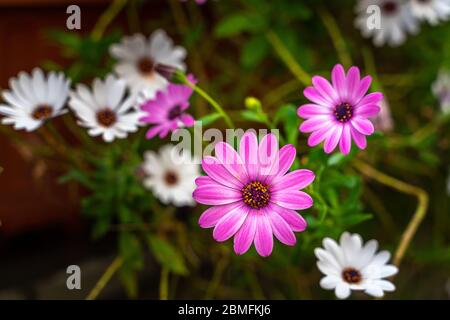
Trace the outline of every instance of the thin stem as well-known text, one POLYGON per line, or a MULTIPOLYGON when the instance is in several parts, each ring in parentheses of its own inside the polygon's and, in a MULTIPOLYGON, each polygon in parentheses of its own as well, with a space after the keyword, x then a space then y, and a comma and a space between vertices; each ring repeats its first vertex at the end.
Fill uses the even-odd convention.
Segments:
POLYGON ((197 93, 205 99, 223 118, 229 128, 235 128, 235 126, 233 122, 229 116, 219 104, 210 96, 203 90, 201 88, 194 84, 189 81, 189 80, 185 79, 184 84, 185 84, 190 87, 197 93))
POLYGON ((113 260, 113 261, 108 267, 103 274, 86 298, 86 300, 95 300, 105 287, 112 277, 121 266, 123 263, 123 259, 120 255, 113 260))
POLYGON ((355 159, 353 163, 356 169, 357 169, 367 176, 381 183, 404 193, 416 196, 418 200, 418 205, 410 221, 402 234, 400 242, 395 252, 393 261, 395 265, 399 266, 410 243, 427 212, 429 197, 426 191, 418 187, 406 183, 381 172, 360 160, 355 159))
POLYGON ((224 272, 228 264, 228 258, 225 254, 218 262, 214 271, 214 273, 209 285, 208 286, 204 299, 206 300, 214 298, 214 296, 219 286, 224 272))
POLYGON ((166 300, 168 299, 169 281, 169 270, 166 268, 162 268, 161 272, 159 290, 159 294, 160 300, 166 300))
POLYGON ((347 68, 352 65, 352 60, 350 55, 348 52, 346 44, 344 39, 341 33, 338 25, 335 19, 325 7, 321 6, 318 10, 318 13, 322 20, 326 29, 330 36, 339 58, 343 65, 347 68))
POLYGON ((108 26, 120 12, 125 6, 128 0, 114 0, 104 13, 100 17, 97 22, 92 31, 91 34, 92 39, 96 40, 96 41, 100 40, 105 31, 108 26))
POLYGON ((268 31, 266 35, 269 42, 273 47, 279 56, 283 61, 296 78, 307 87, 310 83, 311 76, 304 70, 296 60, 282 41, 274 31, 268 31))

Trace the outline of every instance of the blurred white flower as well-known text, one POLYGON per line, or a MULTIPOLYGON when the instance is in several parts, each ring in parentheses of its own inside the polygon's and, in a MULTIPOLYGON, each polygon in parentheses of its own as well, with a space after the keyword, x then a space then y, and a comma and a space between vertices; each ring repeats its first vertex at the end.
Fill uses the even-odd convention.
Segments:
POLYGON ((363 36, 366 37, 373 37, 373 41, 376 46, 384 46, 386 43, 391 46, 399 46, 405 42, 407 34, 416 34, 419 30, 419 21, 412 13, 411 5, 407 2, 400 0, 359 0, 356 9, 358 15, 355 21, 356 27, 360 29, 363 36), (373 14, 369 9, 369 13, 366 9, 373 5, 379 8, 380 16, 380 28, 376 28, 367 23, 373 14))
POLYGON ((380 111, 379 113, 374 120, 374 124, 376 129, 381 131, 384 132, 389 132, 393 130, 394 126, 393 117, 392 119, 391 113, 390 106, 385 96, 384 97, 380 103, 380 111))
POLYGON ((185 65, 183 61, 186 56, 186 50, 180 46, 174 46, 173 42, 163 30, 155 30, 147 40, 144 35, 140 34, 124 37, 120 44, 113 44, 110 48, 111 55, 118 60, 114 69, 117 74, 126 81, 132 91, 135 92, 146 89, 153 93, 166 88, 168 82, 156 69, 156 65, 161 64, 171 66, 185 71, 185 65))
POLYGON ((129 132, 134 132, 138 130, 138 123, 140 115, 133 107, 136 99, 134 94, 125 99, 126 91, 126 85, 124 81, 119 79, 112 75, 108 75, 105 81, 98 79, 93 80, 93 88, 92 92, 83 84, 78 84, 76 90, 70 93, 69 105, 79 119, 78 123, 82 126, 88 128, 88 134, 92 136, 102 135, 104 141, 110 142, 117 138, 126 138, 129 132))
POLYGON ((394 291, 395 287, 392 283, 382 278, 393 276, 399 271, 396 266, 387 264, 391 254, 387 251, 381 251, 377 254, 378 242, 375 240, 370 240, 364 246, 360 235, 344 232, 340 238, 340 245, 330 238, 324 238, 323 243, 324 249, 320 248, 316 248, 314 252, 318 260, 317 265, 319 269, 325 276, 320 280, 320 285, 323 289, 334 290, 336 295, 340 299, 345 299, 350 296, 351 290, 363 290, 365 293, 375 297, 382 297, 385 291, 394 291))
POLYGON ((450 114, 450 72, 447 70, 441 70, 438 75, 438 77, 432 85, 432 91, 435 96, 439 101, 442 113, 446 114, 450 114))
POLYGON ((450 0, 410 0, 410 4, 412 9, 412 13, 420 20, 426 20, 432 25, 437 25, 441 21, 447 21, 450 17, 450 0))
POLYGON ((24 72, 20 72, 17 78, 11 78, 9 82, 10 86, 10 90, 3 90, 3 98, 7 104, 0 104, 0 114, 6 116, 0 121, 4 124, 13 125, 15 129, 24 129, 27 131, 32 131, 38 128, 47 120, 60 115, 66 112, 64 108, 65 103, 69 94, 70 80, 66 78, 63 73, 50 72, 46 77, 41 69, 35 68, 31 75, 24 72))
POLYGON ((165 204, 171 203, 178 207, 187 205, 192 206, 196 204, 192 196, 193 191, 196 187, 195 181, 200 175, 200 168, 196 161, 186 152, 178 152, 177 146, 169 145, 165 145, 160 149, 158 154, 153 151, 147 151, 144 155, 144 162, 142 166, 146 176, 143 181, 144 186, 149 189, 165 204))

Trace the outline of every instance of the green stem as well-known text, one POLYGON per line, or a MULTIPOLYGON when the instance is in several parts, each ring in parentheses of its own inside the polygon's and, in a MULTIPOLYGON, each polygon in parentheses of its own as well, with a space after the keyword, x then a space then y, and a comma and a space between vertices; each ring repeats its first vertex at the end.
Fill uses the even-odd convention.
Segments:
POLYGON ((393 261, 395 265, 399 266, 417 230, 424 218, 427 212, 429 200, 428 193, 423 189, 399 180, 375 169, 369 165, 358 159, 354 159, 353 163, 356 169, 357 169, 367 176, 381 183, 397 190, 403 193, 412 195, 417 197, 418 203, 416 210, 401 237, 400 242, 394 255, 393 261))
POLYGON ((318 10, 319 15, 323 22, 326 29, 330 36, 332 41, 340 60, 344 66, 344 67, 349 68, 352 64, 352 60, 350 55, 348 52, 346 44, 344 39, 340 31, 338 24, 334 18, 326 8, 321 6, 318 10))
POLYGON ((159 294, 160 300, 167 300, 168 298, 168 290, 169 284, 168 286, 169 280, 169 271, 167 268, 163 268, 161 271, 160 282, 159 290, 159 294))
POLYGON ((96 40, 96 41, 100 40, 105 31, 108 26, 120 12, 125 6, 128 0, 115 0, 108 8, 100 17, 97 22, 92 31, 91 34, 92 39, 96 40))
POLYGON ((225 254, 218 262, 214 271, 214 273, 206 292, 204 300, 205 299, 206 300, 214 298, 214 296, 219 286, 224 272, 228 264, 228 258, 225 254))
POLYGON ((192 83, 187 79, 184 77, 182 82, 191 88, 198 94, 206 100, 216 111, 218 113, 222 116, 228 127, 232 128, 236 128, 233 122, 229 116, 219 104, 209 95, 206 92, 196 85, 192 83))
POLYGON ((122 257, 118 256, 113 261, 108 267, 95 286, 90 292, 86 298, 86 300, 95 300, 101 292, 105 287, 112 277, 122 265, 124 261, 122 257))
POLYGON ((269 42, 273 47, 279 56, 283 61, 289 69, 296 77, 300 82, 306 86, 310 85, 310 79, 311 79, 310 75, 306 72, 296 60, 282 41, 274 31, 268 31, 266 35, 269 42))

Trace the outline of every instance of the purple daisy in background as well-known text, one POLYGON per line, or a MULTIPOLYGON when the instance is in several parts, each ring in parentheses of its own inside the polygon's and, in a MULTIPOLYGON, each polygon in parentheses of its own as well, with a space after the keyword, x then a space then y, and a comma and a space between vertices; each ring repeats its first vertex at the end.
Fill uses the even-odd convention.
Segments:
POLYGON ((294 232, 300 232, 306 229, 307 224, 304 218, 295 211, 307 209, 313 205, 313 199, 306 193, 298 190, 305 188, 314 180, 315 176, 312 171, 303 169, 287 173, 294 161, 296 154, 296 150, 293 145, 287 144, 279 150, 277 138, 272 134, 265 135, 259 144, 256 135, 252 132, 247 132, 241 139, 238 154, 229 144, 222 142, 217 143, 215 147, 215 157, 208 156, 203 159, 202 166, 207 175, 200 177, 196 180, 197 187, 193 194, 194 199, 199 203, 213 206, 205 211, 199 219, 199 223, 202 228, 209 228, 214 227, 213 235, 214 239, 220 242, 225 241, 234 236, 234 250, 237 254, 241 255, 247 252, 253 242, 258 253, 262 256, 269 256, 273 248, 273 234, 281 243, 292 246, 297 242, 294 232))
POLYGON ((320 76, 314 76, 312 80, 313 86, 307 87, 304 91, 304 96, 313 102, 299 107, 298 112, 299 117, 306 119, 300 126, 300 132, 311 133, 308 142, 308 146, 315 146, 324 141, 324 152, 331 153, 339 143, 340 151, 344 154, 349 154, 353 140, 358 148, 365 149, 367 144, 366 137, 374 132, 374 125, 367 118, 376 116, 380 110, 379 104, 383 97, 382 93, 377 92, 366 94, 372 80, 370 75, 360 79, 360 70, 354 66, 349 69, 346 76, 343 66, 339 64, 332 69, 332 83, 320 76))
MULTIPOLYGON (((147 139, 151 139, 157 135, 161 138, 166 137, 169 132, 172 132, 181 127, 188 127, 193 126, 195 121, 193 117, 185 112, 189 107, 189 99, 192 94, 193 89, 188 86, 184 85, 170 83, 165 91, 158 91, 155 97, 141 104, 140 108, 146 115, 139 119, 141 122, 153 125, 148 131, 146 135, 147 139)), ((187 78, 191 83, 195 84, 197 82, 191 74, 187 78)))

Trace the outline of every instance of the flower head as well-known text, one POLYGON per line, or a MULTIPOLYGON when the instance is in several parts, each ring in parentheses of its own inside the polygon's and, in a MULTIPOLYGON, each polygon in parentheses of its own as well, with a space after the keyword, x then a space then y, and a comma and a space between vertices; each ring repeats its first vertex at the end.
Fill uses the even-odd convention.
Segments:
POLYGON ((194 205, 195 203, 192 197, 192 193, 195 188, 195 179, 200 176, 199 166, 195 160, 191 158, 191 155, 184 152, 180 153, 178 149, 172 145, 166 145, 161 147, 158 154, 152 151, 147 151, 144 155, 144 162, 142 168, 145 174, 143 182, 144 186, 149 189, 165 204, 173 203, 176 206, 194 205))
POLYGON ((12 124, 15 129, 24 129, 27 131, 32 131, 38 128, 47 120, 60 115, 67 111, 63 108, 69 94, 70 80, 65 78, 63 73, 50 72, 46 78, 41 69, 35 68, 31 75, 24 72, 19 73, 18 77, 10 79, 10 90, 3 91, 3 98, 9 104, 0 104, 0 114, 5 116, 2 120, 2 124, 12 124))
POLYGON ((359 0, 357 7, 358 16, 355 21, 355 25, 360 29, 363 36, 366 37, 373 37, 373 41, 376 46, 382 46, 386 43, 391 46, 399 46, 405 42, 407 33, 416 34, 419 30, 419 20, 413 15, 409 1, 397 0, 359 0), (372 25, 371 21, 372 21, 374 13, 367 9, 371 6, 377 6, 380 10, 380 21, 379 25, 372 25))
POLYGON ((432 25, 437 25, 441 21, 447 21, 450 17, 450 0, 411 0, 410 3, 412 12, 418 19, 422 20, 426 20, 432 25))
POLYGON ((225 241, 234 236, 234 251, 240 255, 248 251, 253 242, 260 256, 269 256, 273 248, 273 235, 284 244, 292 246, 297 242, 293 231, 299 232, 305 230, 307 223, 295 210, 303 210, 312 206, 313 200, 308 194, 298 190, 305 188, 314 180, 315 176, 311 170, 297 170, 287 173, 296 156, 296 149, 291 145, 286 145, 279 150, 277 138, 272 134, 265 135, 258 145, 257 136, 252 132, 248 132, 240 139, 239 154, 229 144, 222 142, 217 143, 215 147, 215 157, 205 157, 202 162, 202 166, 207 175, 196 179, 197 187, 193 194, 194 199, 199 203, 213 206, 205 211, 199 219, 199 223, 202 228, 209 228, 214 227, 213 236, 216 241, 225 241))
MULTIPOLYGON (((159 91, 153 99, 150 99, 140 105, 140 110, 146 113, 139 121, 153 125, 148 131, 146 136, 149 140, 157 135, 161 138, 166 137, 168 133, 184 126, 189 127, 194 125, 194 118, 185 112, 189 107, 189 99, 193 91, 189 86, 185 85, 170 83, 165 91, 159 91)), ((196 83, 196 81, 191 74, 187 79, 192 83, 196 83)))
POLYGON ((156 66, 160 64, 171 66, 184 71, 185 65, 183 61, 186 55, 186 50, 180 46, 174 46, 173 42, 163 30, 155 30, 147 40, 142 34, 137 34, 123 38, 121 43, 112 45, 110 50, 111 55, 119 61, 114 69, 117 74, 126 81, 133 92, 137 92, 144 89, 154 93, 159 90, 165 89, 168 83, 166 79, 158 73, 156 66))
POLYGON ((308 87, 304 90, 304 94, 312 103, 306 104, 299 107, 298 114, 301 118, 308 119, 300 125, 300 132, 312 133, 308 140, 308 146, 315 146, 324 141, 324 149, 326 153, 332 152, 339 143, 341 153, 346 154, 350 153, 352 139, 361 150, 366 148, 366 135, 371 135, 374 131, 374 125, 366 118, 376 116, 380 110, 379 103, 384 95, 376 92, 365 95, 371 83, 371 76, 366 76, 361 79, 358 67, 351 67, 346 75, 344 69, 341 65, 336 65, 332 71, 332 84, 320 75, 312 78, 313 86, 308 87))
POLYGON ((441 109, 443 114, 450 114, 450 72, 448 71, 441 70, 438 75, 438 77, 432 85, 432 91, 435 96, 439 101, 441 109))
POLYGON ((391 282, 382 279, 397 274, 398 270, 394 265, 387 264, 391 254, 387 251, 381 251, 377 254, 378 242, 375 240, 370 240, 364 246, 360 235, 344 232, 340 238, 340 245, 336 243, 333 239, 327 238, 323 239, 323 248, 316 248, 314 252, 318 260, 317 265, 319 269, 325 276, 320 280, 320 285, 323 289, 334 290, 336 295, 339 299, 345 299, 350 296, 351 290, 361 290, 370 295, 376 297, 382 297, 385 291, 394 291, 395 287, 391 282))
POLYGON ((138 128, 139 112, 133 109, 135 98, 133 95, 125 99, 126 91, 126 85, 124 81, 119 79, 112 75, 108 75, 104 81, 96 78, 93 82, 93 88, 91 92, 84 84, 79 84, 74 92, 70 93, 69 105, 79 119, 79 124, 84 127, 89 128, 88 134, 92 136, 102 135, 104 141, 111 142, 116 138, 126 138, 129 132, 135 132, 138 128))

